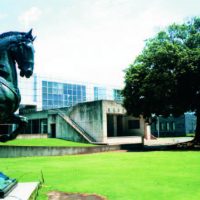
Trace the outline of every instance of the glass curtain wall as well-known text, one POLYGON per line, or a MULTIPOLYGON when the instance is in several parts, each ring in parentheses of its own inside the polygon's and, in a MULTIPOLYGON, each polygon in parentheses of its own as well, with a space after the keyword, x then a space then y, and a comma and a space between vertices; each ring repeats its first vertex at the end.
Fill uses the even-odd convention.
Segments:
POLYGON ((86 100, 86 86, 84 85, 73 84, 54 82, 46 81, 42 81, 42 109, 47 109, 63 107, 69 107, 81 102, 85 102, 86 100))

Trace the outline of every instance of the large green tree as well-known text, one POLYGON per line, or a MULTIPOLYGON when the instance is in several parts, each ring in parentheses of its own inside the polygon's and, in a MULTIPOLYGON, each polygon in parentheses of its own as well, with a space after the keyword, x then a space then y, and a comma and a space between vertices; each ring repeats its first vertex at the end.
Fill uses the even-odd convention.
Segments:
POLYGON ((197 118, 197 124, 195 138, 195 142, 200 142, 200 17, 196 17, 185 23, 181 24, 172 24, 164 31, 159 32, 155 37, 147 40, 145 47, 140 55, 136 58, 134 62, 125 72, 125 87, 122 92, 124 97, 124 105, 128 113, 137 116, 141 114, 148 120, 151 120, 153 115, 162 115, 167 116, 171 114, 177 116, 182 114, 187 111, 195 111, 197 118))

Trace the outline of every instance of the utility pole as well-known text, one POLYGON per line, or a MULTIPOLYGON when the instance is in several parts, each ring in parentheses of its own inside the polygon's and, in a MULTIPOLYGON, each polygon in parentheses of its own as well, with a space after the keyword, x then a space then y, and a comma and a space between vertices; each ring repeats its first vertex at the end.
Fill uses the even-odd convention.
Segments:
POLYGON ((159 116, 157 116, 157 137, 159 138, 160 133, 160 129, 159 116))

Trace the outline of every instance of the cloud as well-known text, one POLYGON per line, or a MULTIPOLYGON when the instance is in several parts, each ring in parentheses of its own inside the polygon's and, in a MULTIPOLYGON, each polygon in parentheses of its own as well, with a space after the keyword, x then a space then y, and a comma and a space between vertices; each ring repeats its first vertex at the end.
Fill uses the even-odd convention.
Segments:
POLYGON ((7 15, 3 13, 0 13, 0 20, 1 20, 7 17, 7 15))
POLYGON ((32 7, 28 10, 27 10, 18 17, 19 22, 25 25, 26 26, 28 26, 34 22, 38 21, 42 13, 42 12, 39 8, 35 7, 32 7))
POLYGON ((61 5, 57 4, 48 13, 43 10, 44 15, 49 15, 42 20, 49 20, 41 27, 44 32, 39 30, 36 48, 35 60, 36 66, 35 70, 40 74, 49 74, 63 76, 67 79, 86 81, 90 82, 103 83, 115 85, 123 84, 123 78, 124 74, 122 70, 129 66, 134 60, 137 55, 141 52, 145 44, 145 39, 151 38, 159 31, 163 29, 170 24, 174 22, 178 22, 187 15, 189 11, 185 14, 180 5, 181 0, 176 0, 180 3, 175 6, 173 1, 169 1, 169 3, 165 3, 165 0, 153 0, 148 2, 145 0, 136 1, 128 0, 86 0, 82 1, 71 1, 71 4, 61 5), (55 13, 55 9, 59 11, 55 13))

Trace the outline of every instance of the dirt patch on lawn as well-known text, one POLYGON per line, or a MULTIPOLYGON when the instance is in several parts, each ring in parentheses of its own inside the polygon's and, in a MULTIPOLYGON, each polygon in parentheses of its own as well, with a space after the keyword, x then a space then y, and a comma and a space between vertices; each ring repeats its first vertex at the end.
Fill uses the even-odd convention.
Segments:
POLYGON ((107 200, 106 198, 95 194, 88 194, 72 193, 68 193, 56 191, 52 191, 47 194, 48 196, 48 200, 107 200))

